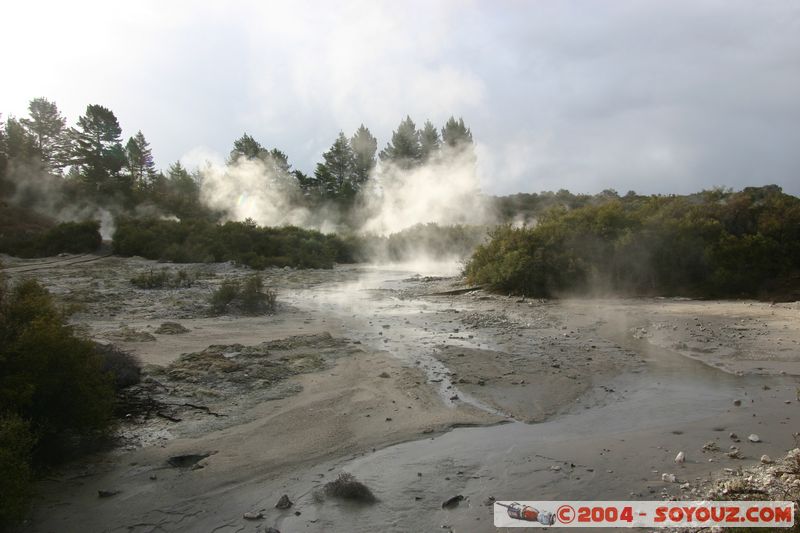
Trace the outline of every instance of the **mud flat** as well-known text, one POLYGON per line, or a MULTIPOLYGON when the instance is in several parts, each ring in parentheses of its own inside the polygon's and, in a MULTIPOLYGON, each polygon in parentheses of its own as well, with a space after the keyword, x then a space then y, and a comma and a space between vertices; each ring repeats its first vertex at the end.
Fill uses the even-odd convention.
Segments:
POLYGON ((653 499, 699 495, 703 480, 758 463, 763 454, 779 458, 796 445, 791 434, 798 429, 800 307, 794 304, 643 299, 538 301, 498 296, 465 287, 458 280, 400 269, 354 266, 325 271, 266 270, 265 283, 278 289, 279 308, 274 315, 257 317, 210 317, 205 301, 221 280, 245 276, 249 272, 230 265, 159 265, 146 260, 109 257, 72 265, 74 258, 36 268, 24 261, 7 260, 10 276, 35 276, 75 310, 73 321, 88 334, 136 353, 147 364, 144 381, 131 392, 131 415, 119 428, 119 447, 66 467, 43 482, 36 512, 27 531, 263 531, 270 526, 282 531, 493 531, 491 499, 653 499), (367 506, 315 497, 321 485, 347 470, 371 488, 380 501, 367 506), (197 269, 196 282, 184 289, 140 290, 129 284, 131 276, 148 268, 197 269), (289 510, 273 507, 284 493, 295 503, 289 510), (456 507, 443 509, 441 503, 456 494, 465 497, 456 507), (686 454, 685 464, 673 463, 678 450, 686 454), (727 455, 731 444, 740 448, 739 458, 727 455), (661 481, 664 473, 675 474, 676 483, 661 481), (759 434, 759 443, 746 440, 750 433, 759 434))

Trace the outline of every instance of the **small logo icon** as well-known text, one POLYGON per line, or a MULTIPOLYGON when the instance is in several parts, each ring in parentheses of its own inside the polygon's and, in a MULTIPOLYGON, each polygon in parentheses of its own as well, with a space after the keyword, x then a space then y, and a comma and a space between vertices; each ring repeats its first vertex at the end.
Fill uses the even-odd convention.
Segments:
POLYGON ((560 523, 567 524, 571 523, 575 518, 575 511, 573 507, 569 505, 562 505, 557 509, 556 515, 560 523))

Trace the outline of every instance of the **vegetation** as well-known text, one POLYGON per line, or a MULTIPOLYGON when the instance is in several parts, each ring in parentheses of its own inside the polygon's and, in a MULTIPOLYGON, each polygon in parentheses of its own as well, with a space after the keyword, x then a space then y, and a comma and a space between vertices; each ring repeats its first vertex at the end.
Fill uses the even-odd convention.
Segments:
POLYGON ((259 273, 248 277, 242 282, 235 280, 225 280, 212 294, 210 300, 212 311, 216 314, 222 314, 232 312, 239 312, 244 314, 253 315, 269 313, 275 310, 277 299, 276 293, 273 289, 264 287, 263 280, 259 273))
POLYGON ((23 281, 12 287, 0 282, 0 481, 0 526, 20 518, 25 511, 31 491, 32 473, 39 467, 59 460, 69 445, 99 435, 110 426, 114 399, 113 378, 104 368, 104 357, 91 342, 76 336, 46 290, 35 281, 23 281))
POLYGON ((344 472, 339 474, 336 480, 326 483, 323 490, 325 495, 328 496, 363 503, 375 503, 377 499, 371 489, 358 480, 350 473, 344 472))
POLYGON ((161 269, 159 270, 152 269, 139 273, 131 279, 131 284, 140 289, 188 288, 192 286, 196 280, 196 273, 191 272, 184 269, 180 269, 174 272, 167 269, 161 269))
POLYGON ((572 209, 556 207, 542 215, 536 226, 516 229, 508 225, 495 229, 489 242, 478 248, 465 268, 469 282, 488 285, 498 290, 537 296, 552 296, 567 292, 611 291, 629 294, 685 295, 726 297, 780 295, 786 297, 800 288, 800 199, 783 193, 777 185, 758 188, 747 188, 738 193, 716 190, 685 197, 645 197, 630 195, 572 209))
POLYGON ((100 226, 98 222, 91 221, 61 223, 46 229, 38 229, 31 231, 15 231, 15 223, 5 229, 0 236, 0 252, 6 253, 20 257, 41 257, 55 255, 59 253, 88 253, 97 250, 103 242, 99 232, 100 226))
POLYGON ((233 261, 259 270, 270 266, 308 268, 331 268, 335 262, 352 262, 352 253, 349 246, 339 237, 293 227, 276 228, 260 227, 251 221, 216 224, 204 220, 178 221, 155 219, 119 219, 113 238, 113 251, 122 256, 138 255, 146 258, 184 263, 189 262, 214 262, 233 261))

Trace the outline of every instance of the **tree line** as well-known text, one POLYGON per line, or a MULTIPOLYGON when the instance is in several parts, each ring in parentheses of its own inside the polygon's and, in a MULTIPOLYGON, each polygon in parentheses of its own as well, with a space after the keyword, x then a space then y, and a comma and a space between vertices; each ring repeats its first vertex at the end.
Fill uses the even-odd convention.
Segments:
MULTIPOLYGON (((124 141, 119 121, 113 111, 101 105, 91 104, 71 127, 55 103, 45 98, 35 98, 29 102, 27 118, 8 117, 0 128, 0 197, 14 197, 23 203, 35 204, 44 189, 52 195, 55 188, 64 204, 90 202, 100 206, 132 210, 141 204, 152 204, 164 213, 181 217, 215 217, 202 203, 199 196, 201 176, 196 170, 191 172, 179 162, 171 163, 164 172, 156 168, 150 144, 141 130, 124 141)), ((293 182, 302 193, 301 201, 310 206, 323 202, 334 202, 347 209, 366 185, 379 161, 406 170, 434 160, 448 151, 471 149, 473 142, 471 132, 462 119, 450 118, 439 130, 428 120, 419 130, 409 116, 401 122, 384 148, 378 153, 378 140, 363 123, 350 137, 341 131, 310 175, 293 168, 286 153, 278 148, 267 148, 247 132, 234 141, 227 163, 232 166, 242 160, 257 161, 265 166, 267 173, 293 182)))

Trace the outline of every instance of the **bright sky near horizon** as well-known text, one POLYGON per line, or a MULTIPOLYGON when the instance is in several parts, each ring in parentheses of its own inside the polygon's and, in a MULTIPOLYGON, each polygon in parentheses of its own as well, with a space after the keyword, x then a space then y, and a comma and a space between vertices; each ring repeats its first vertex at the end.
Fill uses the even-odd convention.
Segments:
POLYGON ((265 146, 283 149, 295 167, 309 173, 341 129, 349 135, 363 122, 378 137, 380 149, 407 113, 419 126, 428 118, 440 127, 450 115, 462 116, 477 140, 482 187, 489 194, 565 189, 594 193, 606 188, 645 193, 684 193, 719 185, 736 187, 777 183, 794 195, 800 192, 800 2, 742 0, 459 1, 213 2, 209 1, 67 2, 29 0, 4 5, 0 52, 4 73, 0 89, 0 114, 24 117, 29 99, 42 95, 56 102, 72 126, 87 104, 103 104, 115 112, 127 137, 141 129, 150 142, 159 168, 177 159, 190 163, 227 155, 234 139, 247 131, 265 146))

